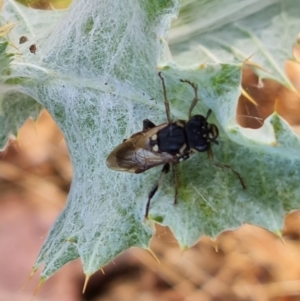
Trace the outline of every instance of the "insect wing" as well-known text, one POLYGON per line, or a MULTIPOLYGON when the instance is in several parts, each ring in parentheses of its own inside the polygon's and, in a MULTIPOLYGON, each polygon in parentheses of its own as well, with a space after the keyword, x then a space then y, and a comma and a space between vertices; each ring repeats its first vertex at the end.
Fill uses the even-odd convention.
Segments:
POLYGON ((158 126, 156 129, 152 129, 148 131, 136 133, 113 150, 108 157, 106 163, 108 167, 115 170, 136 173, 141 173, 153 167, 158 166, 162 164, 174 162, 172 163, 178 163, 178 158, 164 152, 160 153, 153 152, 147 143, 149 138, 157 131, 158 126))

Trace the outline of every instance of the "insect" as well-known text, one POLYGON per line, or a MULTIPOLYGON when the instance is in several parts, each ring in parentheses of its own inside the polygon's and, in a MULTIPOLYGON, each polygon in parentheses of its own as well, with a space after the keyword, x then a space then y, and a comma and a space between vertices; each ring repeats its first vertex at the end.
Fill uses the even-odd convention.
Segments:
POLYGON ((178 163, 187 159, 197 152, 207 152, 209 158, 213 164, 219 167, 230 169, 238 178, 243 188, 245 189, 245 185, 240 174, 230 166, 218 163, 213 160, 213 155, 211 147, 211 143, 218 144, 217 140, 219 133, 217 126, 208 122, 211 112, 210 108, 205 116, 199 114, 192 116, 192 111, 198 101, 198 89, 196 85, 188 80, 184 80, 180 79, 181 82, 189 84, 194 89, 194 97, 190 106, 188 114, 188 120, 182 120, 172 121, 170 114, 170 108, 166 90, 165 81, 160 71, 158 74, 162 82, 165 108, 168 122, 158 125, 147 119, 143 120, 143 128, 140 132, 133 134, 130 138, 126 139, 111 152, 108 157, 106 163, 108 167, 115 170, 136 173, 141 173, 156 166, 163 165, 160 177, 149 193, 145 213, 145 218, 149 217, 148 216, 151 200, 158 189, 164 177, 169 172, 171 164, 175 185, 174 205, 177 203, 178 190, 179 184, 178 173, 176 168, 178 163))

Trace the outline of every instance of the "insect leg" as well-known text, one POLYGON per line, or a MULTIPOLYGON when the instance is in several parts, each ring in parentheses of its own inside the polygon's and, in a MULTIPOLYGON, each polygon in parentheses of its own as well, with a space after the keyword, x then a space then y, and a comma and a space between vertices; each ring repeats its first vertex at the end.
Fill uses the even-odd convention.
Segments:
POLYGON ((198 89, 197 85, 196 85, 193 83, 187 80, 184 80, 180 79, 181 82, 184 82, 189 84, 190 85, 191 85, 194 90, 195 95, 191 105, 189 109, 189 120, 191 117, 192 111, 195 106, 197 103, 199 99, 198 98, 198 92, 197 94, 198 89))
POLYGON ((208 155, 208 157, 214 165, 220 168, 226 168, 231 170, 238 178, 243 189, 246 189, 246 186, 242 177, 240 173, 239 173, 229 165, 219 163, 214 161, 213 154, 213 153, 210 147, 207 151, 208 155))
POLYGON ((176 164, 172 164, 172 168, 174 180, 175 195, 174 198, 174 205, 178 204, 177 203, 178 191, 179 184, 179 180, 177 166, 176 164))
POLYGON ((163 166, 159 179, 156 184, 151 190, 149 193, 148 198, 148 200, 146 206, 145 214, 145 218, 148 218, 149 208, 150 210, 150 204, 151 200, 157 191, 159 186, 161 183, 166 173, 167 174, 169 171, 170 165, 171 164, 167 163, 163 166))
POLYGON ((170 109, 169 102, 167 98, 167 94, 166 89, 164 78, 162 76, 160 71, 158 74, 158 75, 160 78, 162 82, 164 98, 165 107, 166 111, 167 119, 168 119, 168 123, 171 123, 172 122, 170 114, 170 109))
POLYGON ((144 119, 146 120, 143 120, 143 131, 148 130, 155 127, 156 125, 148 119, 144 119))

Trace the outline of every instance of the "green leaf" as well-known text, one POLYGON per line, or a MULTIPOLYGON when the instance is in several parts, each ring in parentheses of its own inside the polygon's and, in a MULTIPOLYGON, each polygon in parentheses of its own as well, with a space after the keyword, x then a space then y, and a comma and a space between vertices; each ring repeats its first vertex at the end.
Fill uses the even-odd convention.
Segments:
POLYGON ((35 81, 39 81, 43 79, 47 70, 43 69, 41 62, 37 62, 35 55, 29 51, 29 47, 37 41, 36 36, 43 36, 39 40, 40 43, 47 38, 47 32, 52 29, 62 12, 57 11, 53 12, 33 10, 18 4, 14 1, 5 1, 2 14, 0 17, 0 27, 5 25, 8 21, 17 23, 16 27, 9 33, 9 39, 5 38, 0 39, 0 149, 4 148, 10 135, 17 136, 19 129, 28 118, 36 119, 43 107, 40 103, 39 95, 29 95, 33 92, 30 89, 31 84, 35 85, 35 81), (26 43, 19 45, 19 40, 21 36, 25 36, 29 39, 26 43))
POLYGON ((2 107, 2 114, 0 114, 0 126, 1 130, 0 135, 0 146, 4 147, 4 146, 8 139, 10 134, 17 136, 19 129, 23 124, 29 117, 36 119, 38 116, 42 108, 42 106, 36 102, 33 98, 29 97, 20 93, 14 92, 10 92, 12 93, 7 93, 3 99, 0 103, 2 107))
MULTIPOLYGON (((7 40, 3 39, 0 42, 0 92, 1 90, 0 97, 0 149, 4 147, 10 135, 17 136, 18 131, 22 124, 30 117, 37 118, 42 108, 42 106, 36 102, 33 98, 29 96, 24 93, 17 92, 15 87, 12 88, 11 86, 7 85, 10 74, 11 73, 10 64, 14 57, 14 54, 7 52, 7 48, 9 44, 7 40)), ((18 81, 17 79, 13 82, 15 83, 18 81)), ((19 82, 23 81, 19 78, 19 82)))
POLYGON ((288 0, 284 1, 276 0, 236 0, 232 1, 220 0, 195 0, 193 1, 184 1, 178 18, 175 22, 170 34, 171 49, 177 61, 184 65, 197 62, 208 63, 230 63, 241 62, 251 57, 251 60, 263 67, 265 71, 259 69, 255 70, 262 78, 272 78, 291 88, 292 86, 284 71, 284 64, 287 59, 292 58, 292 48, 296 42, 300 26, 300 1, 288 0))
MULTIPOLYGON (((208 120, 218 126, 220 133, 219 145, 213 145, 214 161, 229 165, 241 174, 246 186, 245 191, 236 175, 230 168, 221 168, 212 164, 205 153, 196 154, 190 159, 179 164, 179 189, 178 204, 174 205, 174 181, 171 172, 167 175, 151 203, 149 217, 171 228, 183 248, 189 247, 197 241, 202 234, 215 235, 225 229, 236 227, 245 222, 252 223, 274 230, 280 230, 285 212, 297 208, 299 169, 299 139, 284 120, 273 113, 259 130, 242 129, 235 121, 237 103, 241 90, 241 64, 201 64, 178 66, 172 60, 164 39, 171 19, 178 12, 178 3, 174 0, 137 0, 124 4, 123 0, 110 1, 102 0, 76 0, 52 30, 35 41, 38 50, 36 55, 24 51, 24 61, 11 63, 11 73, 5 83, 10 87, 5 94, 9 107, 17 108, 8 96, 13 92, 29 102, 34 99, 45 106, 62 130, 67 142, 73 166, 73 180, 66 207, 55 223, 38 257, 36 267, 45 263, 41 278, 46 279, 68 262, 80 257, 86 274, 92 274, 119 254, 132 246, 148 248, 153 231, 151 220, 143 220, 149 192, 160 176, 160 167, 151 169, 141 174, 123 173, 108 169, 105 163, 107 156, 124 139, 141 130, 143 119, 150 119, 156 124, 166 122, 166 117, 161 82, 157 74, 158 63, 165 79, 172 118, 177 119, 187 119, 188 111, 194 96, 191 86, 179 80, 186 79, 197 85, 200 100, 192 113, 205 115, 210 107, 215 114, 208 120)), ((8 109, 7 115, 14 111, 8 109)))
MULTIPOLYGON (((275 114, 269 117, 261 128, 255 130, 242 128, 235 123, 235 116, 240 84, 240 66, 221 65, 221 67, 213 66, 184 70, 176 70, 169 68, 164 72, 169 90, 170 99, 185 100, 185 113, 193 96, 191 91, 185 91, 186 95, 180 93, 176 88, 178 84, 178 78, 187 78, 199 86, 199 98, 215 112, 220 133, 220 144, 213 146, 215 161, 230 166, 240 173, 246 186, 244 191, 237 176, 230 169, 216 167, 207 158, 207 153, 198 154, 179 165, 180 182, 178 202, 177 206, 173 206, 174 182, 171 174, 164 183, 151 204, 150 216, 155 220, 170 227, 182 248, 186 248, 194 244, 202 233, 214 236, 224 229, 231 229, 248 222, 276 231, 282 228, 284 213, 299 207, 298 198, 300 190, 298 183, 300 166, 299 155, 300 140, 284 120, 275 114)), ((185 89, 191 90, 190 86, 185 89)))

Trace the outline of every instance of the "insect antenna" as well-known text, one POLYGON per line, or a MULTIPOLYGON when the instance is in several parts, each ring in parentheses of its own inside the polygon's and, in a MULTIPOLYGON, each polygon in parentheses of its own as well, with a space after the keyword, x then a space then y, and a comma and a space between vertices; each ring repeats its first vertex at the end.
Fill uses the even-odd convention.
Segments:
POLYGON ((212 111, 213 110, 209 109, 205 118, 207 121, 209 117, 211 115, 212 111))
POLYGON ((167 98, 167 94, 166 89, 164 78, 162 76, 161 72, 159 72, 158 75, 160 78, 162 82, 164 98, 164 102, 166 111, 167 119, 168 119, 168 123, 171 123, 172 121, 170 115, 170 109, 169 102, 167 98))

